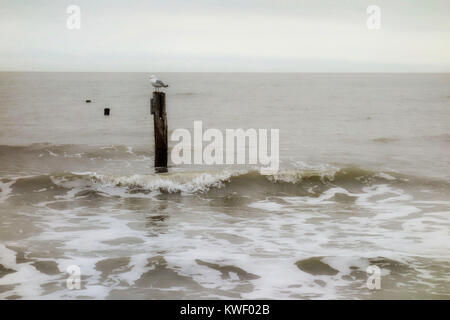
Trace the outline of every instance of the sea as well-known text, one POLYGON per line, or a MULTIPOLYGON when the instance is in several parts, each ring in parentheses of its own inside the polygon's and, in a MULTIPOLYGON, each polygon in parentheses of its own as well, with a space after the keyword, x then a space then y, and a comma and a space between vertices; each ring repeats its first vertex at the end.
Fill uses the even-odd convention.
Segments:
POLYGON ((446 299, 450 299, 450 74, 208 73, 153 73, 170 86, 165 90, 169 138, 176 129, 193 130, 195 121, 202 121, 203 129, 279 129, 279 171, 268 175, 261 174, 259 165, 241 164, 174 164, 170 155, 177 141, 169 140, 169 164, 167 173, 155 173, 153 120, 150 110, 151 87, 149 78, 152 73, 81 73, 1 72, 0 77, 0 299, 446 299), (111 116, 104 116, 103 108, 110 108, 111 116))

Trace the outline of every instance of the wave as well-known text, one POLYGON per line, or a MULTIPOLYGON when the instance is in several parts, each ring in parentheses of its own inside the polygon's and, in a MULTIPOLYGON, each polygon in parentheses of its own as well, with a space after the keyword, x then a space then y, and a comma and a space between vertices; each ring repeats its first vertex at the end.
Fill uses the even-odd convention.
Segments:
POLYGON ((67 144, 36 143, 28 145, 0 145, 0 156, 5 157, 9 157, 13 159, 23 156, 42 158, 62 159, 66 158, 93 159, 127 159, 139 156, 150 156, 154 154, 146 148, 145 149, 121 145, 99 146, 67 144))
POLYGON ((407 178, 399 174, 390 172, 386 173, 372 171, 351 167, 350 168, 321 170, 302 170, 298 169, 282 171, 272 175, 261 175, 259 171, 245 170, 202 171, 194 172, 176 172, 161 174, 144 174, 122 175, 101 174, 93 172, 77 172, 21 177, 15 178, 13 183, 8 183, 6 190, 16 190, 30 192, 37 192, 57 187, 67 189, 94 190, 102 193, 108 188, 119 188, 132 193, 140 192, 185 193, 191 194, 198 193, 206 193, 213 190, 226 190, 232 192, 242 193, 253 192, 293 194, 308 194, 321 193, 331 187, 338 186, 351 190, 359 190, 368 185, 376 183, 392 184, 410 181, 411 177, 407 178))
POLYGON ((127 176, 118 176, 110 175, 90 174, 88 175, 93 182, 108 186, 123 187, 147 191, 157 191, 171 193, 181 192, 188 193, 203 193, 208 191, 212 188, 220 188, 224 187, 226 182, 229 182, 232 177, 238 176, 242 173, 238 171, 233 172, 227 171, 216 173, 176 173, 163 176, 153 175, 142 175, 138 174, 127 176))
POLYGON ((220 189, 224 188, 235 189, 243 189, 248 190, 252 188, 260 191, 270 189, 271 191, 304 188, 312 186, 321 187, 330 186, 330 184, 336 184, 344 186, 349 186, 353 184, 363 185, 364 177, 369 177, 387 182, 392 182, 393 176, 389 175, 384 176, 376 173, 356 168, 348 168, 335 171, 293 170, 284 171, 271 175, 261 175, 259 171, 237 170, 212 171, 208 172, 179 172, 160 175, 155 174, 143 175, 139 174, 131 175, 108 175, 93 173, 84 173, 83 176, 88 177, 93 183, 97 183, 109 187, 122 187, 133 190, 150 191, 157 191, 169 193, 204 193, 214 189, 220 189))

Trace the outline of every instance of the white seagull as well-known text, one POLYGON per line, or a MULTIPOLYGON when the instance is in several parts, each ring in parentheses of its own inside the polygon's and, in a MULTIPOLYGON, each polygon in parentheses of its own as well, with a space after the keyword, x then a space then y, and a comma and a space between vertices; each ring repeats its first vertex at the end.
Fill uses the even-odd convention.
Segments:
POLYGON ((164 83, 164 82, 160 80, 154 75, 152 75, 150 79, 151 79, 151 82, 152 86, 156 88, 156 91, 158 91, 158 88, 164 87, 164 88, 168 87, 168 85, 164 83))

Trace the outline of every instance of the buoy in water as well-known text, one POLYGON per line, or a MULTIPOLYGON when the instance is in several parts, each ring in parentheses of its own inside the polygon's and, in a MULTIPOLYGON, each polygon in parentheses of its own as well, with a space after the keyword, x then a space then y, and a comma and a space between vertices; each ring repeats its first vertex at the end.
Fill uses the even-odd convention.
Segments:
POLYGON ((110 108, 105 108, 104 110, 104 114, 105 116, 109 116, 110 114, 110 108))

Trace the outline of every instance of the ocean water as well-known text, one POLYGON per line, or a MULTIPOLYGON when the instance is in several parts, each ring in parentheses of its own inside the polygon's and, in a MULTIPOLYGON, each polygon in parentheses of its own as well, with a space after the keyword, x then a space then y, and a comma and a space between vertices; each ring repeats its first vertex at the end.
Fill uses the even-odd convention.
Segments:
POLYGON ((151 90, 148 73, 0 73, 0 299, 225 299, 383 299, 450 299, 450 74, 314 74, 160 73, 159 77, 171 85, 166 91, 169 133, 178 128, 192 129, 195 120, 202 120, 204 128, 231 129, 280 129, 280 169, 277 174, 262 176, 256 166, 242 165, 191 166, 170 164, 168 174, 155 174, 153 166, 153 124, 149 109, 151 90), (81 289, 70 290, 67 286, 68 266, 78 266, 81 273, 81 289), (367 285, 369 265, 380 267, 380 290, 370 290, 367 285), (111 116, 103 117, 104 107, 111 108, 111 116))

